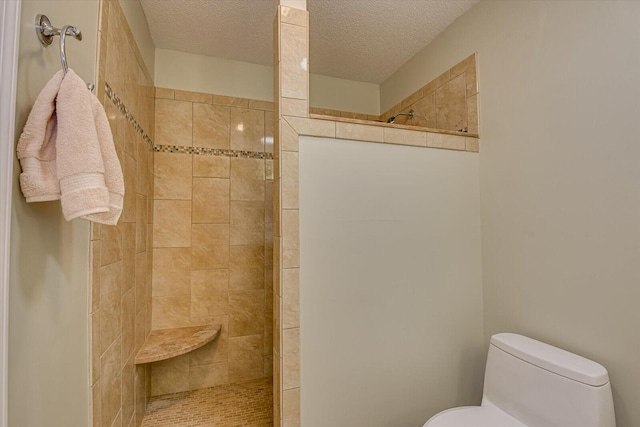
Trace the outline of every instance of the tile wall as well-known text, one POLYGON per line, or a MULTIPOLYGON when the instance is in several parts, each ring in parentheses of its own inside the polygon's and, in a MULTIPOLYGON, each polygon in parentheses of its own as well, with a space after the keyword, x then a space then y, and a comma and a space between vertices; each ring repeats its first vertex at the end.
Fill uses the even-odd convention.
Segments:
POLYGON ((212 343, 185 355, 152 364, 151 395, 160 395, 272 376, 272 317, 273 141, 273 103, 194 92, 157 88, 155 106, 155 161, 152 304, 152 329, 161 329, 215 323, 223 324, 221 335, 212 343))
POLYGON ((154 128, 154 96, 152 80, 145 65, 117 0, 100 0, 98 77, 97 94, 107 113, 125 180, 124 208, 117 226, 92 225, 91 258, 91 300, 90 304, 92 425, 96 427, 133 427, 141 424, 149 394, 150 377, 148 368, 133 365, 133 358, 149 333, 151 325, 151 282, 153 203, 153 157, 152 144, 154 128))
POLYGON ((410 119, 406 116, 399 116, 394 123, 453 131, 462 131, 474 135, 478 135, 478 92, 477 69, 477 54, 474 53, 439 76, 381 115, 381 120, 385 121, 399 112, 407 112, 412 109, 414 110, 414 118, 410 119))

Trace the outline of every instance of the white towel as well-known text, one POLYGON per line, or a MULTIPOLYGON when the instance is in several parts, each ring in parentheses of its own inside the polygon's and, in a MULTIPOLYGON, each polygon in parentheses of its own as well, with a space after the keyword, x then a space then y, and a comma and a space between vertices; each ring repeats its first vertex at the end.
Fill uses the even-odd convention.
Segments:
POLYGON ((66 221, 79 217, 104 224, 115 225, 121 215, 124 192, 124 180, 106 115, 98 100, 87 88, 83 80, 70 69, 59 85, 54 111, 50 109, 51 96, 60 73, 49 82, 35 103, 18 145, 18 154, 23 170, 21 177, 21 188, 28 202, 61 199, 63 213, 66 221), (58 185, 55 192, 52 188, 52 181, 58 185), (54 129, 46 133, 40 129, 54 129))

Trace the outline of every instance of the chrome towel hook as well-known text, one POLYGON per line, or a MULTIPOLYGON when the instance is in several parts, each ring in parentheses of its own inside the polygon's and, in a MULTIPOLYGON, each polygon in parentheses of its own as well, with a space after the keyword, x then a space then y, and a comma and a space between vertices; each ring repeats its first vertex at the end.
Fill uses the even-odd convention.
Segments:
MULTIPOLYGON (((52 44, 54 36, 60 36, 60 55, 61 63, 64 74, 68 73, 68 66, 66 56, 65 43, 67 35, 71 36, 80 41, 82 40, 82 35, 81 30, 76 27, 69 25, 62 26, 62 29, 53 27, 48 17, 42 14, 38 14, 36 17, 36 25, 35 25, 37 37, 43 46, 47 47, 52 44)), ((93 91, 94 85, 92 84, 87 84, 89 90, 93 91)))

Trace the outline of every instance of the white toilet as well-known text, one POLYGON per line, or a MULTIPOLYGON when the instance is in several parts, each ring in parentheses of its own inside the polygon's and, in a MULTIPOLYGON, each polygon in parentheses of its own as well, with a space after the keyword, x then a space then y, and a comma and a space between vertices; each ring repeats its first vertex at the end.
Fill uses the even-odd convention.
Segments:
POLYGON ((446 410, 431 418, 423 427, 616 427, 611 388, 607 371, 603 366, 577 355, 517 334, 503 333, 492 336, 488 353, 482 402, 480 407, 463 407, 446 410))

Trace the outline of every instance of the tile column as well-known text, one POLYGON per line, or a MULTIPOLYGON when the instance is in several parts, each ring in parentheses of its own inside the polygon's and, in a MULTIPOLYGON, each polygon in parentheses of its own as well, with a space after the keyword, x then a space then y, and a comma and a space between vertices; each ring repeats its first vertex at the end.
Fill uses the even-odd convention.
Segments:
POLYGON ((274 425, 292 427, 300 425, 300 360, 299 356, 300 338, 299 305, 299 270, 300 264, 299 241, 298 162, 298 144, 281 144, 287 137, 291 128, 286 121, 287 116, 307 118, 309 113, 309 60, 308 13, 306 9, 306 0, 280 0, 274 24, 274 98, 276 102, 274 153, 274 332, 273 340, 274 374, 274 425))

